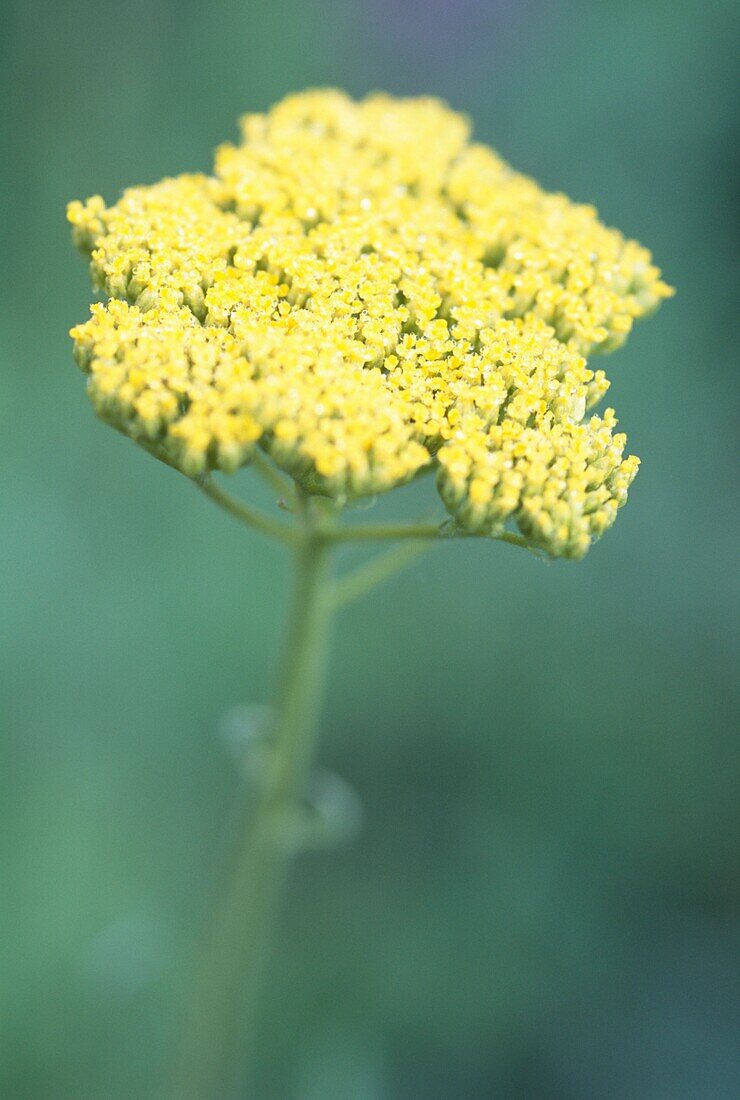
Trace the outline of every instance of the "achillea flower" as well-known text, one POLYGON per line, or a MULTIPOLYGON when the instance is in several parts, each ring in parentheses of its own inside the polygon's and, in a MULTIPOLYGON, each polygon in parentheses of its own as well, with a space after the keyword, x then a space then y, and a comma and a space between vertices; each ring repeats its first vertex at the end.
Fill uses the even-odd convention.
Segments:
POLYGON ((612 522, 638 466, 636 457, 622 458, 626 437, 613 433, 614 413, 583 419, 609 386, 604 374, 587 366, 587 356, 619 347, 634 323, 671 294, 645 248, 600 224, 594 209, 544 191, 483 145, 470 143, 468 122, 434 99, 399 100, 376 94, 356 104, 338 91, 317 91, 289 97, 266 114, 242 119, 242 144, 218 149, 214 176, 188 175, 129 190, 111 208, 98 196, 68 207, 75 241, 90 256, 93 285, 108 302, 92 306, 92 318, 72 330, 77 359, 88 375, 91 400, 101 417, 191 477, 213 469, 235 471, 260 448, 309 491, 341 500, 392 489, 428 468, 436 469, 440 496, 461 530, 493 536, 512 521, 531 542, 554 555, 579 557, 612 522))

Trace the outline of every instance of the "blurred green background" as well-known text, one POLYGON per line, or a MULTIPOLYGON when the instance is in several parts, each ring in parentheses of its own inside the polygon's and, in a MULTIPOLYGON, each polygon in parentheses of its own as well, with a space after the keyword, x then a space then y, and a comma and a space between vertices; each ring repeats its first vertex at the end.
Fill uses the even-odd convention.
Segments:
MULTIPOLYGON (((740 1092, 733 1056, 733 976, 738 884, 733 874, 737 647, 732 398, 737 339, 730 321, 737 288, 731 187, 736 23, 731 2, 390 0, 295 0, 289 3, 78 0, 63 4, 3 3, 2 246, 9 270, 0 318, 0 555, 2 961, 0 1095, 9 1100, 118 1100, 153 1097, 174 1025, 174 987, 212 898, 240 806, 239 778, 219 731, 230 707, 269 698, 287 592, 283 554, 220 514, 186 483, 93 419, 66 331, 88 313, 88 274, 67 240, 65 201, 209 165, 213 145, 235 135, 235 117, 309 85, 438 94, 473 117, 477 135, 546 185, 598 204, 603 218, 649 245, 679 294, 608 363, 614 405, 644 467, 616 527, 582 564, 545 565, 505 545, 445 545, 342 617, 334 650, 320 759, 361 791, 367 822, 354 845, 303 859, 295 876, 269 987, 258 1100, 438 1100, 493 1097, 568 1100, 733 1100, 740 1092)), ((426 482, 376 507, 378 517, 424 511, 426 482)), ((234 487, 257 493, 245 472, 234 487)))

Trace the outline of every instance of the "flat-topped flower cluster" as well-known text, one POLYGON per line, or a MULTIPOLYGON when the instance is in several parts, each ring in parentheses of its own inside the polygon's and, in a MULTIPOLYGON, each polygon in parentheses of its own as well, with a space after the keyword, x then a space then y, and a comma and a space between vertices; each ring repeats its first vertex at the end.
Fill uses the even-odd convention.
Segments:
POLYGON ((88 375, 92 403, 103 418, 188 475, 239 468, 260 448, 310 492, 342 500, 391 489, 434 467, 442 500, 462 530, 493 535, 513 521, 532 543, 556 555, 579 557, 612 522, 638 466, 637 458, 623 458, 625 436, 613 433, 614 414, 585 417, 609 386, 602 371, 589 368, 586 357, 621 345, 633 323, 670 294, 647 250, 600 223, 593 208, 544 191, 484 146, 470 142, 467 121, 434 99, 401 100, 378 94, 355 103, 339 91, 317 91, 289 97, 267 113, 242 119, 242 143, 218 149, 214 175, 187 175, 128 190, 111 208, 99 196, 69 206, 75 241, 91 258, 92 283, 106 301, 92 307, 92 319, 72 330, 78 361, 88 375))

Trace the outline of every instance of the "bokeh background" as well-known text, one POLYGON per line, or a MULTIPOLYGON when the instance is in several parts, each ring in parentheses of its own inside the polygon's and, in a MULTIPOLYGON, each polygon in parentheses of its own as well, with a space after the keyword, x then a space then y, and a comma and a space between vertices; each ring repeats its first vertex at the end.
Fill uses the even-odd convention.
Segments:
MULTIPOLYGON (((125 1100, 153 1097, 172 1035, 174 992, 212 898, 244 792, 221 733, 230 708, 269 698, 286 596, 286 560, 270 545, 238 528, 180 479, 95 421, 71 357, 67 329, 88 312, 87 270, 67 241, 65 201, 209 165, 213 145, 235 135, 235 117, 309 85, 438 94, 474 118, 477 135, 546 185, 598 204, 603 217, 650 246, 679 294, 609 362, 612 400, 644 466, 620 522, 584 563, 548 566, 504 545, 446 545, 343 616, 334 648, 320 759, 362 792, 366 826, 352 846, 304 858, 295 876, 270 980, 258 1100, 437 1100, 496 1097, 565 1100, 733 1100, 740 1092, 733 1056, 737 881, 733 874, 737 637, 733 384, 737 344, 731 314, 737 288, 732 200, 735 4, 694 0, 493 0, 294 0, 290 2, 79 0, 56 4, 2 3, 2 248, 7 271, 0 321, 0 584, 2 956, 0 1095, 11 1100, 125 1100)), ((376 507, 376 518, 424 510, 426 483, 376 507)), ((244 472, 238 491, 260 493, 244 472)))

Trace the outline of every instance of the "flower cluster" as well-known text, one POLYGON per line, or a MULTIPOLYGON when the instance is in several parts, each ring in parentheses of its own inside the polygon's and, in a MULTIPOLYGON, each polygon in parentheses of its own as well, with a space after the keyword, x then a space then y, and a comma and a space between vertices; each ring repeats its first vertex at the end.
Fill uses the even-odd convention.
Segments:
POLYGON ((98 196, 68 207, 76 244, 90 256, 93 285, 107 301, 71 332, 96 410, 109 422, 192 477, 209 469, 236 470, 259 447, 309 491, 343 499, 385 491, 433 467, 445 505, 462 529, 494 535, 510 520, 534 543, 555 554, 578 557, 612 521, 638 463, 623 457, 624 436, 613 434, 614 414, 583 419, 609 386, 602 371, 589 368, 586 357, 621 345, 633 324, 670 293, 646 250, 599 222, 594 209, 546 192, 483 145, 470 143, 467 121, 437 101, 374 95, 358 103, 333 90, 290 96, 267 113, 242 119, 242 143, 218 149, 214 176, 187 175, 128 190, 111 208, 98 196))

